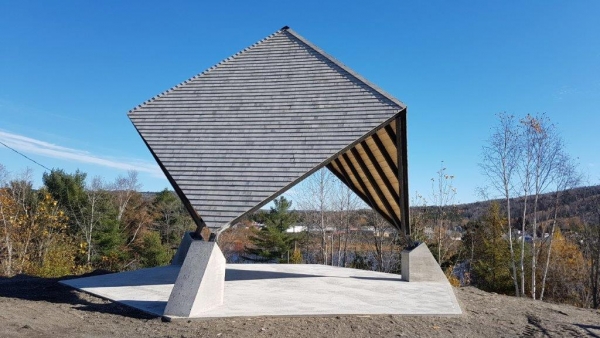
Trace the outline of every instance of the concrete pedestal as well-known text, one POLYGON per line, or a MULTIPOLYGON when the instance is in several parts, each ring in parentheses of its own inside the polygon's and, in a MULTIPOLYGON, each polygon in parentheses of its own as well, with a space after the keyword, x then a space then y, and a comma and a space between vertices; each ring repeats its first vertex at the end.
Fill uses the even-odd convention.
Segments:
POLYGON ((207 242, 200 240, 194 240, 188 232, 182 240, 181 244, 173 260, 172 265, 182 265, 170 295, 164 312, 164 316, 177 317, 193 317, 223 304, 226 260, 216 242, 207 242))
POLYGON ((442 282, 449 283, 445 275, 425 243, 418 244, 418 246, 411 250, 405 250, 401 252, 401 272, 402 280, 410 282, 442 282))

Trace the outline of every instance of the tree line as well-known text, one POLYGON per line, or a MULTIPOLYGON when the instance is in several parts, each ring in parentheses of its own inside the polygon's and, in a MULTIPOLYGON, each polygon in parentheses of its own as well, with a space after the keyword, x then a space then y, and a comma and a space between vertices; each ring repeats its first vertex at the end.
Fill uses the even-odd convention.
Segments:
POLYGON ((84 172, 67 173, 58 168, 43 174, 43 188, 34 189, 30 170, 12 177, 0 163, 0 232, 1 236, 0 253, 2 275, 9 276, 22 273, 51 277, 82 273, 97 269, 117 271, 168 264, 184 232, 194 223, 174 193, 165 189, 149 198, 139 192, 140 186, 136 172, 132 171, 108 183, 98 176, 88 180, 84 172))
POLYGON ((582 176, 578 171, 576 161, 567 154, 563 141, 554 124, 544 114, 528 115, 520 119, 505 113, 501 113, 482 151, 481 171, 486 175, 489 186, 481 188, 484 199, 489 199, 489 193, 502 198, 487 204, 483 212, 454 204, 453 176, 446 173, 446 169, 443 165, 432 180, 432 192, 429 197, 414 194, 411 221, 415 239, 427 242, 438 261, 455 283, 474 284, 485 290, 542 300, 546 299, 581 306, 599 308, 600 296, 599 284, 600 236, 600 194, 595 193, 593 188, 572 189, 582 184, 582 176))
MULTIPOLYGON (((218 236, 218 243, 229 262, 313 263, 399 273, 401 268, 400 252, 411 241, 425 242, 454 285, 475 285, 485 290, 588 307, 599 307, 600 298, 600 195, 590 188, 572 190, 582 182, 575 161, 569 158, 557 129, 545 115, 529 116, 519 119, 507 114, 499 114, 497 122, 482 150, 481 168, 489 185, 482 196, 487 200, 490 193, 503 198, 473 207, 456 205, 454 179, 443 162, 431 181, 431 191, 426 194, 413 193, 410 220, 413 237, 406 239, 399 231, 370 209, 349 189, 326 169, 319 170, 285 196, 275 199, 270 210, 260 210, 246 217, 218 236)), ((137 173, 133 171, 108 183, 100 177, 88 178, 84 172, 67 173, 58 168, 44 173, 42 188, 34 189, 30 171, 11 176, 0 164, 0 258, 2 275, 7 276, 23 273, 42 276, 58 276, 83 273, 95 269, 118 271, 168 264, 184 232, 194 229, 193 221, 176 195, 169 189, 156 193, 141 193, 137 173)))

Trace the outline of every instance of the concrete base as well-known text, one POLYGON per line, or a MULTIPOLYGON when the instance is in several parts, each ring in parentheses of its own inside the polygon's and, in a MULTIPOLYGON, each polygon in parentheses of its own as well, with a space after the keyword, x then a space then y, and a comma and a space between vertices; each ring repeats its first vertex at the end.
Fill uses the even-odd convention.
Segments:
POLYGON ((448 283, 447 278, 428 248, 425 243, 421 243, 415 248, 411 250, 405 250, 401 252, 401 271, 403 280, 409 282, 429 282, 448 283))
POLYGON ((187 255, 187 253, 191 245, 195 240, 192 237, 192 233, 188 232, 186 232, 183 236, 177 251, 176 252, 171 263, 171 264, 176 265, 183 265, 185 259, 187 255))
MULTIPOLYGON (((462 313, 452 288, 446 280, 439 282, 403 282, 400 275, 319 265, 297 264, 227 264, 226 268, 223 304, 206 311, 195 312, 191 317, 287 316, 396 314, 405 315, 458 315, 462 313)), ((165 315, 165 309, 180 270, 178 265, 167 266, 63 281, 61 283, 141 310, 159 316, 165 315)))
POLYGON ((185 257, 174 285, 164 312, 164 316, 193 317, 203 313, 215 307, 223 304, 225 273, 226 260, 216 242, 208 242, 192 239, 189 232, 184 237, 172 265, 178 265, 182 256, 185 257), (185 252, 181 253, 183 247, 185 252))

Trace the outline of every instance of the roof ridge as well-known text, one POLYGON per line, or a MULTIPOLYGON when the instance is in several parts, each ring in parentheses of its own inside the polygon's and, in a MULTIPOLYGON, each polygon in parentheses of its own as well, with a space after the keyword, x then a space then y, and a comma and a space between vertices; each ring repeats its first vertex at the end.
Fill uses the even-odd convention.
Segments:
POLYGON ((132 113, 153 101, 192 81, 229 61, 247 51, 250 49, 255 47, 278 34, 291 29, 287 26, 284 27, 258 41, 253 44, 226 58, 222 60, 216 64, 186 80, 158 94, 129 110, 128 114, 132 113))
POLYGON ((290 34, 299 40, 313 50, 327 59, 353 77, 367 86, 371 88, 384 97, 389 100, 403 108, 407 108, 405 104, 393 96, 374 84, 367 80, 363 77, 339 61, 335 58, 324 51, 300 35, 292 29, 286 26, 281 30, 277 32, 286 32, 290 34))

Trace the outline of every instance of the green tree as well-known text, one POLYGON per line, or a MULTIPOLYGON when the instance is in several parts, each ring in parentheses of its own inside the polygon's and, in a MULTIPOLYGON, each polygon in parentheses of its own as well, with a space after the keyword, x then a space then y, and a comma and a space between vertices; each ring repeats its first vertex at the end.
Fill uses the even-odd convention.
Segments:
POLYGON ((63 209, 66 213, 71 231, 75 234, 78 230, 78 226, 76 222, 77 217, 76 213, 80 208, 85 207, 87 203, 87 199, 85 191, 85 181, 88 174, 78 171, 70 175, 61 169, 52 169, 50 173, 44 172, 42 179, 48 191, 63 209))
POLYGON ((171 247, 176 247, 179 243, 184 233, 194 227, 194 223, 191 217, 176 194, 171 191, 165 189, 156 195, 152 203, 152 210, 154 221, 154 228, 160 233, 163 243, 171 247))
POLYGON ((274 201, 274 205, 268 214, 265 218, 265 226, 249 238, 253 246, 245 248, 246 259, 258 261, 271 261, 287 262, 287 255, 292 249, 294 238, 285 231, 296 221, 296 216, 290 212, 292 202, 282 196, 274 201))
POLYGON ((504 225, 507 220, 500 215, 500 207, 497 202, 493 202, 479 225, 475 227, 474 234, 475 235, 473 253, 474 258, 473 265, 473 270, 476 283, 482 290, 505 293, 509 293, 514 290, 514 285, 512 279, 512 274, 510 268, 510 251, 508 243, 504 238, 504 225))
POLYGON ((120 223, 116 219, 110 218, 101 220, 98 231, 96 232, 94 240, 94 245, 98 253, 99 265, 103 268, 115 271, 120 270, 130 256, 128 251, 125 247, 126 239, 120 227, 120 223))
POLYGON ((143 234, 142 238, 141 243, 138 248, 138 252, 140 256, 140 262, 142 267, 149 267, 160 266, 168 264, 172 256, 172 252, 161 243, 160 234, 154 231, 150 231, 143 234))

